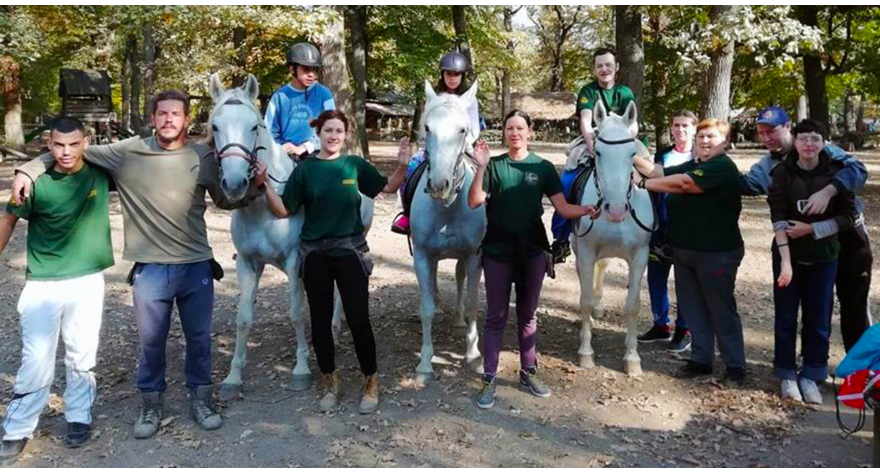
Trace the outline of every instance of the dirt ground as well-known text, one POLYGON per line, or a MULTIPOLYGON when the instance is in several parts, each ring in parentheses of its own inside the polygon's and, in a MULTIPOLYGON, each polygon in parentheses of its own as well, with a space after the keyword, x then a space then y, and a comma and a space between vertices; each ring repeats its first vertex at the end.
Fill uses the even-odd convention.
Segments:
MULTIPOLYGON (((416 282, 405 238, 388 231, 399 204, 394 196, 383 196, 376 201, 376 218, 369 240, 377 265, 370 287, 371 313, 378 344, 382 390, 380 412, 369 416, 356 415, 360 379, 349 334, 343 334, 336 358, 345 375, 341 410, 324 416, 317 411, 317 389, 296 393, 287 388, 294 363, 293 329, 288 317, 285 276, 277 269, 266 270, 258 296, 258 313, 250 339, 244 398, 223 405, 224 428, 213 432, 200 431, 188 417, 183 376, 184 341, 176 316, 169 342, 168 388, 162 431, 151 440, 134 440, 130 433, 140 402, 132 380, 136 365, 137 336, 129 289, 123 281, 131 264, 121 261, 122 223, 118 198, 112 198, 111 221, 118 264, 107 272, 106 306, 97 368, 98 398, 93 408, 95 441, 76 451, 62 447, 65 425, 60 397, 64 383, 63 353, 60 348, 51 403, 17 467, 375 467, 601 467, 605 466, 682 467, 857 467, 871 464, 871 415, 861 433, 844 439, 837 426, 830 384, 822 388, 825 404, 815 408, 779 400, 777 382, 772 376, 773 322, 769 244, 771 233, 767 206, 764 198, 745 198, 741 221, 747 252, 738 277, 737 298, 744 325, 750 378, 743 388, 730 388, 717 383, 723 368, 717 365, 715 377, 683 382, 670 375, 682 362, 658 345, 640 346, 644 375, 632 379, 621 372, 624 330, 622 312, 626 284, 624 263, 615 261, 609 268, 604 316, 593 325, 598 367, 590 371, 576 367, 580 320, 577 310, 579 290, 572 260, 557 268, 558 278, 546 281, 538 311, 542 375, 555 391, 549 399, 537 399, 517 388, 518 356, 512 322, 506 332, 496 407, 484 412, 471 401, 480 381, 462 366, 464 338, 450 329, 451 316, 435 326, 435 380, 427 389, 416 389, 413 379, 421 339, 416 282)), ((24 284, 26 225, 21 224, 0 263, 0 415, 4 415, 20 359, 21 346, 16 301, 24 284)), ((214 375, 218 384, 227 374, 234 344, 237 288, 227 212, 210 209, 207 214, 212 249, 228 275, 216 288, 214 375)), ((880 152, 859 153, 873 177, 867 189, 868 221, 876 256, 880 218, 880 152)), ((446 312, 454 305, 453 264, 441 264, 441 299, 446 312)), ((386 172, 393 166, 394 143, 372 143, 374 158, 386 172)), ((0 203, 8 200, 12 165, 0 164, 0 203)), ((835 310, 831 360, 833 369, 843 354, 835 310)), ((562 146, 535 147, 535 151, 559 165, 564 161, 562 146)), ((757 150, 732 152, 742 171, 759 157, 757 150)), ((649 298, 643 282, 640 330, 650 327, 649 298)), ((877 289, 871 292, 871 308, 879 315, 877 289)), ((855 413, 847 410, 842 417, 849 426, 855 425, 855 413)), ((880 280, 875 264, 873 281, 880 280)))

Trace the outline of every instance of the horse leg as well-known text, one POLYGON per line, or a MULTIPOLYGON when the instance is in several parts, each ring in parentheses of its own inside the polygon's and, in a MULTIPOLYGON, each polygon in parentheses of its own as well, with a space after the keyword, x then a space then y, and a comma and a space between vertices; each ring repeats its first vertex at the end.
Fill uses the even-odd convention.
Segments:
POLYGON ((304 313, 304 285, 302 280, 299 276, 299 255, 295 252, 290 256, 286 271, 288 277, 290 308, 290 316, 294 327, 296 340, 296 363, 292 374, 291 389, 295 391, 301 391, 309 389, 312 384, 312 375, 308 365, 310 351, 306 335, 306 321, 304 313))
POLYGON ((609 259, 601 259, 596 262, 595 265, 593 280, 593 293, 595 302, 593 307, 592 314, 593 318, 602 318, 604 311, 604 304, 603 306, 602 301, 604 290, 604 282, 609 259))
POLYGON ((456 272, 457 294, 456 310, 455 319, 453 324, 453 328, 458 329, 467 327, 465 313, 465 290, 468 267, 468 259, 458 259, 456 265, 456 272))
POLYGON ((431 286, 432 290, 432 295, 435 306, 434 322, 441 324, 445 321, 445 314, 440 306, 441 302, 439 295, 439 286, 437 282, 438 265, 439 261, 436 261, 430 267, 429 277, 432 282, 431 286))
POLYGON ((436 282, 436 262, 426 255, 420 252, 414 252, 414 266, 420 290, 420 317, 422 324, 422 336, 421 359, 416 371, 416 380, 421 386, 426 386, 433 377, 433 371, 431 361, 433 357, 432 325, 436 312, 435 290, 436 282))
POLYGON ((264 263, 251 261, 239 255, 236 261, 236 268, 240 292, 240 296, 236 322, 237 329, 234 353, 229 373, 220 386, 220 398, 224 400, 230 400, 241 397, 242 389, 242 372, 247 362, 247 344, 250 331, 253 323, 256 291, 264 268, 264 263))
POLYGON ((465 360, 468 367, 475 372, 479 374, 483 374, 483 366, 478 344, 479 340, 477 324, 478 323, 477 312, 479 288, 479 283, 482 269, 479 254, 473 254, 466 261, 466 295, 465 300, 464 313, 467 317, 467 333, 466 337, 467 345, 467 350, 465 356, 465 360))
POLYGON ((581 368, 593 368, 595 365, 594 356, 594 352, 591 345, 591 336, 592 317, 595 306, 594 294, 594 289, 595 253, 590 250, 585 242, 579 240, 578 245, 583 246, 578 253, 578 265, 577 265, 580 287, 581 287, 580 308, 582 320, 581 335, 581 344, 578 350, 578 363, 581 368))
POLYGON ((640 289, 642 277, 647 266, 649 250, 647 245, 638 250, 629 263, 628 288, 625 310, 627 325, 627 332, 625 340, 626 351, 623 360, 625 373, 631 376, 637 376, 642 374, 640 359, 637 349, 637 331, 638 317, 640 310, 640 289))

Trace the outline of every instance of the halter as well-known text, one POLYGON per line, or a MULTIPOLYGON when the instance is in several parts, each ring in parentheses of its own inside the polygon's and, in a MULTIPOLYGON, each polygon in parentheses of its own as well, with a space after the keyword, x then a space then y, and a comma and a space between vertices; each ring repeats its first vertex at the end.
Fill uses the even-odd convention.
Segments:
MULTIPOLYGON (((258 151, 267 149, 265 147, 258 145, 259 132, 255 138, 253 147, 248 147, 242 144, 234 142, 228 143, 218 151, 214 151, 216 156, 221 178, 223 174, 223 170, 220 164, 223 158, 234 156, 245 159, 249 163, 248 174, 248 179, 252 179, 256 172, 256 167, 258 160, 258 151), (235 148, 238 150, 229 150, 235 148)), ((218 109, 226 105, 244 105, 243 102, 237 99, 231 99, 217 106, 218 109)), ((258 127, 263 129, 267 128, 258 115, 258 127)), ((269 176, 272 180, 281 183, 273 177, 269 176)))
MULTIPOLYGON (((638 226, 645 231, 652 234, 660 226, 656 215, 656 210, 652 208, 654 212, 654 228, 647 227, 638 217, 630 201, 633 193, 633 184, 630 178, 627 191, 625 207, 627 212, 629 212, 638 226)), ((592 230, 594 222, 601 214, 601 208, 604 201, 604 196, 599 182, 598 163, 594 159, 594 183, 598 199, 595 206, 600 212, 590 218, 590 224, 583 234, 578 234, 575 231, 575 236, 579 238, 585 236, 592 230)), ((633 137, 617 140, 607 140, 598 135, 597 140, 606 145, 621 145, 631 143, 635 141, 633 137)))
MULTIPOLYGON (((455 190, 455 195, 459 193, 463 187, 466 175, 463 165, 463 159, 466 154, 467 143, 471 130, 471 124, 469 119, 468 124, 463 135, 457 156, 457 160, 454 168, 453 187, 455 190)), ((448 107, 453 106, 448 99, 424 111, 426 120, 428 115, 439 107, 447 106, 448 107)), ((426 147, 424 154, 429 172, 431 168, 431 163, 430 156, 426 147)), ((430 177, 428 177, 425 193, 428 193, 428 189, 431 185, 430 177)))

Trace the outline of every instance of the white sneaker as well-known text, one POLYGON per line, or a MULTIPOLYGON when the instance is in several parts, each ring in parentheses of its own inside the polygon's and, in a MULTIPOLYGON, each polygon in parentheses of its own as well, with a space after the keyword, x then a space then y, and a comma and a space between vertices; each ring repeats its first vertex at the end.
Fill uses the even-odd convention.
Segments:
POLYGON ((805 402, 809 404, 814 404, 821 405, 823 401, 822 396, 815 381, 809 379, 801 378, 799 381, 799 386, 805 402))
POLYGON ((781 399, 791 399, 800 402, 804 401, 801 394, 796 381, 790 379, 786 379, 781 381, 781 399))

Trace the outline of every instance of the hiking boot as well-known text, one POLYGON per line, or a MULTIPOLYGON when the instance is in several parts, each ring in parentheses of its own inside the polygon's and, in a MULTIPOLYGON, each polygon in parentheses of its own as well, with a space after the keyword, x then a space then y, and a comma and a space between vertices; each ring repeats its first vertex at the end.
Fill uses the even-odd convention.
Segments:
POLYGON ((362 399, 359 406, 359 414, 369 414, 374 412, 378 408, 380 391, 379 386, 379 377, 377 372, 369 376, 366 376, 362 390, 362 399))
POLYGON ((671 353, 681 353, 691 348, 691 336, 688 330, 684 329, 680 330, 676 328, 674 335, 667 348, 667 351, 671 353))
POLYGON ((0 467, 7 467, 13 465, 18 459, 18 458, 23 451, 28 441, 28 438, 23 438, 18 440, 3 440, 0 446, 0 467))
POLYGON ((673 340, 673 334, 668 324, 659 325, 655 325, 645 333, 637 337, 638 342, 640 343, 667 342, 673 340))
POLYGON ((552 392, 550 388, 539 379, 536 373, 536 368, 530 368, 525 370, 520 370, 520 386, 529 390, 534 395, 538 397, 545 398, 550 396, 552 392))
POLYGON ((787 379, 781 381, 781 399, 791 399, 798 402, 802 402, 803 400, 797 383, 795 380, 787 379))
POLYGON ((689 360, 686 364, 675 373, 675 377, 683 379, 693 378, 712 374, 713 371, 712 366, 705 364, 695 362, 689 360))
POLYGON ((220 428, 223 424, 222 418, 213 402, 213 385, 200 385, 191 391, 190 396, 190 416, 198 425, 201 428, 208 431, 220 428))
POLYGON ((559 264, 564 263, 566 258, 571 255, 570 241, 566 240, 555 240, 551 246, 551 251, 553 258, 554 264, 559 264))
POLYGON ((142 392, 142 407, 141 412, 134 424, 134 430, 133 434, 136 439, 146 439, 153 436, 158 432, 162 414, 163 394, 160 392, 142 392))
POLYGON ((408 216, 401 214, 393 221, 391 229, 394 233, 405 235, 410 235, 410 221, 408 216))
POLYGON ((322 382, 322 397, 319 403, 319 409, 323 412, 329 412, 336 409, 340 393, 341 385, 340 372, 337 370, 329 374, 324 374, 322 382))
POLYGON ((800 378, 799 383, 800 391, 803 396, 804 403, 810 404, 821 405, 823 402, 822 396, 815 381, 804 378, 800 378))
POLYGON ((88 424, 75 422, 67 423, 67 433, 64 440, 65 447, 70 448, 77 448, 89 441, 91 434, 91 426, 88 424))
POLYGON ((738 367, 727 367, 723 381, 723 382, 732 383, 737 385, 741 385, 745 383, 746 374, 744 368, 738 367))
POLYGON ((487 375, 483 379, 483 384, 476 397, 476 403, 479 408, 485 409, 489 409, 493 407, 495 403, 496 381, 496 377, 487 375))

